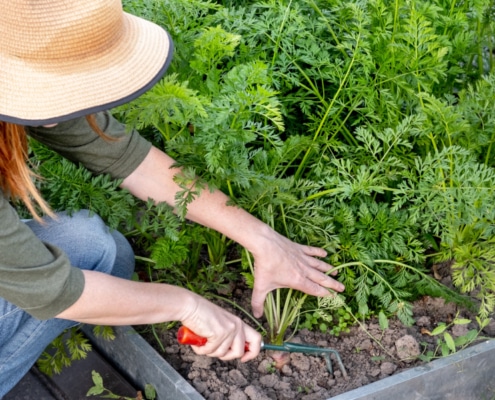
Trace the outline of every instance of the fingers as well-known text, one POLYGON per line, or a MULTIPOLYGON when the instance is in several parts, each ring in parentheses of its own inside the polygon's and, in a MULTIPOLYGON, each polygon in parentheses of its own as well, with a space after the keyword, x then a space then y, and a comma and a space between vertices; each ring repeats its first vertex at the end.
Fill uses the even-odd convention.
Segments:
MULTIPOLYGON (((223 355, 217 354, 210 355, 225 361, 240 358, 242 363, 248 361, 258 356, 261 348, 262 339, 260 334, 248 325, 244 324, 243 327, 243 331, 236 335, 232 343, 223 355)), ((225 348, 221 349, 217 351, 225 350, 225 348)))
POLYGON ((337 270, 331 271, 335 268, 333 266, 323 261, 316 258, 310 256, 306 256, 306 264, 310 267, 318 270, 319 271, 327 273, 327 272, 332 271, 330 274, 332 275, 336 275, 337 271, 337 270))
POLYGON ((252 294, 251 303, 253 315, 256 318, 261 318, 263 314, 264 303, 267 295, 268 291, 263 291, 259 289, 257 285, 257 281, 255 280, 254 286, 252 294))
POLYGON ((314 257, 327 257, 327 252, 323 249, 310 246, 303 246, 305 255, 309 257, 308 265, 321 271, 326 273, 330 272, 330 275, 335 276, 338 272, 333 266, 325 262, 314 257))
POLYGON ((304 247, 304 251, 308 256, 319 257, 326 257, 327 255, 327 253, 324 249, 316 247, 310 246, 302 246, 304 247))
POLYGON ((304 285, 308 285, 308 290, 311 290, 311 284, 316 285, 315 291, 318 291, 319 294, 309 292, 303 289, 299 289, 309 294, 317 296, 325 296, 329 294, 328 289, 331 289, 335 291, 340 292, 344 291, 345 287, 342 283, 314 269, 313 270, 309 269, 307 273, 306 279, 301 283, 304 285))
POLYGON ((241 359, 241 361, 247 361, 256 357, 259 353, 261 345, 261 335, 255 330, 244 322, 239 318, 220 308, 206 301, 199 314, 201 318, 181 322, 186 326, 196 335, 206 338, 206 343, 200 346, 190 346, 196 354, 217 358, 223 360, 241 359))
POLYGON ((315 257, 325 257, 328 253, 323 249, 310 246, 301 245, 291 242, 289 250, 285 253, 283 258, 279 258, 276 268, 266 269, 260 268, 268 261, 260 260, 255 260, 255 279, 251 302, 253 315, 257 318, 262 317, 264 304, 267 294, 274 289, 289 287, 314 296, 324 297, 330 295, 328 288, 341 293, 345 288, 343 284, 327 275, 328 271, 333 276, 337 275, 337 270, 332 271, 333 266, 315 257), (281 271, 277 273, 273 272, 281 271))
POLYGON ((261 349, 262 339, 261 335, 255 330, 248 326, 248 332, 246 332, 246 340, 247 346, 244 347, 245 352, 243 356, 240 361, 242 362, 246 362, 253 359, 258 356, 261 349))
POLYGON ((251 328, 246 326, 249 330, 253 331, 248 336, 242 331, 221 340, 218 346, 213 341, 212 343, 201 347, 195 346, 191 346, 195 353, 215 358, 225 361, 227 361, 241 358, 241 362, 246 362, 258 356, 261 348, 261 335, 251 328))
MULTIPOLYGON (((312 268, 307 268, 305 272, 306 279, 313 282, 317 284, 321 287, 332 289, 341 293, 345 288, 343 284, 328 276, 326 273, 330 272, 330 275, 336 276, 338 271, 331 265, 321 260, 315 258, 311 258, 311 261, 307 261, 307 265, 312 268)), ((321 293, 323 293, 323 290, 317 290, 321 293)), ((305 293, 312 294, 307 292, 305 293)))
POLYGON ((237 338, 235 335, 229 335, 229 337, 222 340, 218 343, 213 343, 213 346, 218 345, 214 349, 205 353, 205 355, 223 360, 229 360, 241 357, 244 353, 244 351, 241 351, 241 341, 244 342, 244 337, 237 338))

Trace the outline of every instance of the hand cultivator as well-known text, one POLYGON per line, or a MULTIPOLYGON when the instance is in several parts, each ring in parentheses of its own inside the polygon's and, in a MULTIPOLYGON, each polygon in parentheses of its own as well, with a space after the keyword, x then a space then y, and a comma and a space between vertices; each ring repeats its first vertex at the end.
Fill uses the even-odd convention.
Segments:
MULTIPOLYGON (((288 342, 285 342, 281 345, 275 345, 262 343, 261 348, 263 350, 273 350, 287 352, 295 352, 309 354, 316 354, 324 357, 329 373, 333 375, 332 363, 330 358, 330 354, 334 354, 340 369, 344 377, 347 378, 348 376, 339 354, 336 350, 329 348, 323 348, 304 344, 288 342)), ((179 343, 189 345, 202 346, 207 343, 207 339, 196 334, 186 327, 182 326, 178 329, 177 338, 179 343)), ((245 350, 249 350, 249 343, 245 343, 245 350)))

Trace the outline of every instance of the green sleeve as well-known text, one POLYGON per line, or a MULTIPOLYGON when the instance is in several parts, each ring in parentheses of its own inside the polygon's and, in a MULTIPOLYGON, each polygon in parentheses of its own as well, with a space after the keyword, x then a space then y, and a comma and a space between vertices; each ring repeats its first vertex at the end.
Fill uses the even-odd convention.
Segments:
POLYGON ((17 214, 0 191, 0 296, 21 308, 35 317, 41 319, 52 318, 73 304, 80 296, 84 287, 84 277, 81 270, 71 266, 70 262, 63 252, 47 244, 42 243, 26 225, 18 218, 17 214))
MULTIPOLYGON (((84 276, 81 270, 71 266, 70 262, 62 251, 39 240, 34 234, 18 217, 16 213, 4 196, 0 193, 0 296, 23 309, 35 317, 41 319, 52 318, 76 302, 84 288, 84 276)), ((125 178, 135 170, 148 154, 151 145, 135 131, 128 132, 123 124, 114 119, 107 111, 96 114, 98 126, 105 134, 116 139, 111 141, 102 138, 92 130, 84 117, 61 123, 53 128, 27 127, 28 134, 72 161, 80 163, 96 174, 109 174, 115 178, 125 178)))
POLYGON ((101 130, 107 135, 117 140, 108 141, 102 138, 92 130, 84 117, 61 123, 52 128, 34 127, 27 128, 28 134, 32 137, 51 148, 69 160, 80 163, 96 174, 109 174, 115 178, 125 178, 135 170, 144 159, 151 148, 151 144, 147 141, 135 130, 127 131, 125 125, 119 122, 107 112, 101 112, 96 114, 97 123, 101 130))

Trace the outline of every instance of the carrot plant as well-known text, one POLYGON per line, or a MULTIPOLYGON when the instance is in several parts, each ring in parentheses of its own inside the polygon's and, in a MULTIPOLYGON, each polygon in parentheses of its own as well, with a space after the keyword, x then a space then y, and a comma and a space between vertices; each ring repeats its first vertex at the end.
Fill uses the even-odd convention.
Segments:
MULTIPOLYGON (((429 294, 457 301, 476 289, 482 318, 495 308, 495 287, 493 243, 495 86, 493 55, 493 4, 484 0, 345 1, 339 0, 273 0, 257 1, 123 0, 126 10, 158 23, 170 32, 175 44, 175 55, 168 74, 153 89, 113 113, 174 157, 185 172, 175 178, 182 189, 177 198, 178 217, 134 202, 104 180, 91 182, 109 192, 95 208, 110 218, 115 208, 124 210, 113 224, 127 231, 143 250, 142 259, 158 279, 168 279, 204 293, 217 288, 205 283, 232 280, 231 264, 241 253, 229 239, 190 224, 185 218, 187 206, 202 190, 219 189, 231 196, 233 206, 242 207, 294 241, 326 248, 328 262, 340 269, 338 277, 346 286, 345 303, 360 315, 396 315, 406 324, 411 324, 411 301, 418 295, 429 294), (451 260, 455 293, 429 277, 429 268, 435 263, 451 260)), ((271 339, 278 341, 308 303, 305 295, 282 288, 270 297, 265 312, 273 323, 271 339)), ((68 193, 63 202, 51 196, 59 208, 81 206, 67 183, 54 183, 53 165, 40 152, 47 196, 58 185, 68 193)), ((252 280, 247 254, 242 265, 244 275, 252 280)))

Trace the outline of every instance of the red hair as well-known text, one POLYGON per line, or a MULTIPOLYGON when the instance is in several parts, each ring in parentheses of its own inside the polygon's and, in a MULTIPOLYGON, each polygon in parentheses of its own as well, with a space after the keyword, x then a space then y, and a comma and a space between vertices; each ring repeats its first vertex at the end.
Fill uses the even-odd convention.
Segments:
MULTIPOLYGON (((40 218, 36 209, 38 207, 45 213, 52 216, 53 214, 48 205, 41 196, 34 183, 34 179, 37 177, 30 169, 27 163, 28 157, 28 145, 27 136, 25 128, 21 125, 0 121, 0 188, 4 193, 12 199, 21 200, 36 220, 40 218)), ((94 114, 86 117, 90 126, 95 132, 106 140, 114 141, 115 139, 105 135, 97 125, 94 114)))

